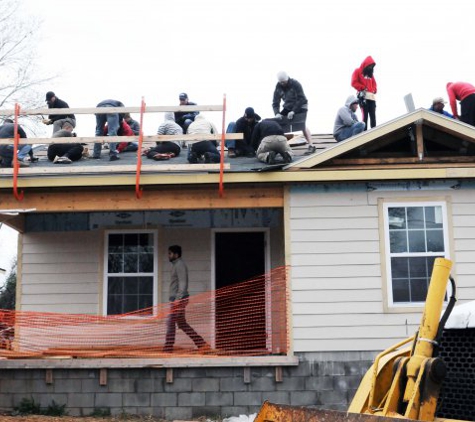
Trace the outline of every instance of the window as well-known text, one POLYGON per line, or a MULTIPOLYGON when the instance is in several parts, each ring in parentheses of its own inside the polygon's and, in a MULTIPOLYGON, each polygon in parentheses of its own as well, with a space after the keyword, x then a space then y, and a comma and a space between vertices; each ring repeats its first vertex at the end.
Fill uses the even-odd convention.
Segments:
POLYGON ((106 275, 105 292, 105 311, 107 315, 122 314, 154 306, 154 287, 156 283, 157 264, 156 259, 156 237, 153 232, 146 231, 138 232, 107 232, 106 237, 106 252, 105 271, 106 275))
POLYGON ((412 203, 384 204, 384 211, 386 244, 387 273, 389 305, 408 305, 415 304, 419 306, 425 301, 430 280, 434 261, 438 257, 448 257, 447 215, 445 203, 440 202, 432 203, 412 203))

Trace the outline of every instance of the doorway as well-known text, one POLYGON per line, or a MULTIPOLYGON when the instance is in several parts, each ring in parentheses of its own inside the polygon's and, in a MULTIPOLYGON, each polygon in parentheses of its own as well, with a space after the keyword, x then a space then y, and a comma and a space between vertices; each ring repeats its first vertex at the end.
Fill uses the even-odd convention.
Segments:
POLYGON ((214 233, 215 268, 214 269, 216 290, 228 287, 240 282, 251 280, 252 294, 242 294, 229 300, 226 296, 217 295, 215 320, 216 334, 216 347, 222 350, 243 351, 254 351, 266 348, 266 317, 265 280, 263 276, 266 271, 266 231, 227 231, 214 233), (246 323, 239 322, 241 314, 247 318, 246 323))

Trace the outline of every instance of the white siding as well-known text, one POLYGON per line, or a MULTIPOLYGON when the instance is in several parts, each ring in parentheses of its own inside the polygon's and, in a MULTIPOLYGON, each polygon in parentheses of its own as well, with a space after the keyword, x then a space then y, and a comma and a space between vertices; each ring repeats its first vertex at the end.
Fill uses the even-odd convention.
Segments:
POLYGON ((382 188, 368 192, 365 184, 347 184, 294 186, 290 192, 290 230, 291 248, 293 347, 295 352, 342 351, 364 351, 381 350, 413 334, 418 327, 421 314, 420 308, 405 313, 389 313, 385 311, 383 292, 382 262, 378 208, 378 199, 399 200, 446 200, 449 213, 449 225, 450 249, 453 254, 454 266, 453 274, 458 286, 458 300, 462 302, 475 299, 475 185, 464 187, 458 190, 444 189, 419 190, 409 191, 397 187, 387 191, 382 188))
POLYGON ((24 234, 21 238, 22 245, 21 254, 21 311, 37 311, 97 314, 99 299, 99 263, 102 258, 101 240, 98 231, 84 232, 40 233, 24 234))

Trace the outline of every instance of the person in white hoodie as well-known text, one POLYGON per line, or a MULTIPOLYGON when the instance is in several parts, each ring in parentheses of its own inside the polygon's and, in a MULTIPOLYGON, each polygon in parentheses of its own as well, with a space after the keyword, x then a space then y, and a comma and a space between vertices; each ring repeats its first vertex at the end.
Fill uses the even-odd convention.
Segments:
MULTIPOLYGON (((192 144, 188 152, 188 160, 190 164, 199 163, 203 158, 205 163, 220 163, 220 154, 217 148, 217 141, 213 139, 214 140, 209 140, 199 141, 192 144)), ((214 124, 206 119, 202 114, 198 114, 193 122, 188 127, 187 134, 218 134, 217 130, 214 124)))
POLYGON ((354 95, 350 95, 347 99, 344 106, 339 109, 334 124, 333 135, 337 142, 343 141, 364 131, 365 127, 364 122, 359 122, 355 113, 359 105, 358 100, 354 95))

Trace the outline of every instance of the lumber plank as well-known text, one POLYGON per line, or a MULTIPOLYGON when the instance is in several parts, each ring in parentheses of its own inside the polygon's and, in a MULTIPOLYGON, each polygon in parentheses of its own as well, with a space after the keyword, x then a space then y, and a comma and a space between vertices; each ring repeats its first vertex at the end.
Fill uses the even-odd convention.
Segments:
MULTIPOLYGON (((125 113, 141 113, 141 107, 88 107, 84 108, 65 108, 55 109, 51 108, 25 109, 20 109, 20 116, 31 115, 48 115, 52 114, 56 115, 79 114, 96 114, 125 113)), ((198 111, 223 111, 223 105, 197 105, 195 106, 188 105, 184 106, 149 106, 145 108, 145 113, 157 112, 198 111)), ((13 116, 16 112, 12 109, 7 109, 3 110, 0 110, 0 116, 13 116)))
MULTIPOLYGON (((116 142, 138 142, 140 136, 101 136, 97 137, 75 137, 41 138, 20 138, 20 144, 45 144, 68 143, 93 143, 116 142)), ((143 142, 184 141, 188 143, 193 143, 205 140, 213 140, 220 141, 222 138, 222 134, 185 134, 181 135, 148 135, 143 137, 143 142)), ((243 133, 227 133, 223 135, 225 140, 236 140, 243 139, 243 133)), ((0 145, 12 144, 15 140, 12 138, 0 138, 0 145)))
POLYGON ((424 148, 423 131, 423 127, 421 122, 416 123, 416 136, 417 152, 417 156, 421 162, 424 158, 424 148))
MULTIPOLYGON (((37 175, 60 174, 81 174, 126 173, 136 173, 137 169, 136 164, 115 165, 93 166, 77 166, 73 164, 66 167, 62 166, 56 167, 36 167, 32 166, 27 168, 21 168, 18 173, 20 177, 23 175, 27 176, 37 175)), ((193 172, 198 171, 219 171, 220 167, 220 163, 198 163, 196 164, 142 164, 141 169, 141 173, 171 172, 176 171, 182 172, 187 171, 193 172)), ((0 175, 13 175, 13 168, 0 168, 0 175)), ((231 167, 229 163, 224 163, 224 169, 228 171, 231 167)))

